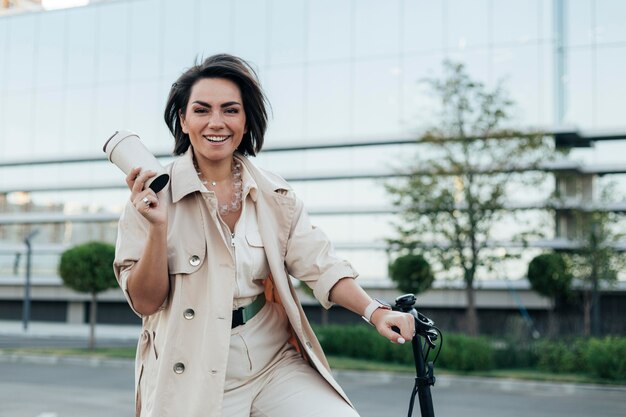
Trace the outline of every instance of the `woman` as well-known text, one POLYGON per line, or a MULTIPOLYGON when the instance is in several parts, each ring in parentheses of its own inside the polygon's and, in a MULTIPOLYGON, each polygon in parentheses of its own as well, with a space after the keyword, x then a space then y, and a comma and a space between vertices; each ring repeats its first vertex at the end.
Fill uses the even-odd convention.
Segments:
POLYGON ((332 376, 321 348, 305 316, 288 275, 305 282, 325 309, 336 303, 369 319, 382 336, 400 344, 414 336, 414 321, 411 315, 391 311, 370 297, 355 283, 356 273, 347 262, 336 257, 325 234, 311 225, 300 201, 283 178, 255 167, 246 156, 255 156, 262 148, 267 119, 264 97, 255 73, 244 60, 225 54, 213 56, 186 71, 171 87, 164 118, 175 139, 174 153, 180 156, 169 167, 170 185, 157 194, 143 184, 156 173, 133 170, 126 179, 131 192, 130 201, 120 219, 115 264, 115 273, 132 309, 143 318, 136 363, 136 416, 223 416, 228 417, 359 416, 332 376), (397 325, 401 334, 391 331, 397 325))

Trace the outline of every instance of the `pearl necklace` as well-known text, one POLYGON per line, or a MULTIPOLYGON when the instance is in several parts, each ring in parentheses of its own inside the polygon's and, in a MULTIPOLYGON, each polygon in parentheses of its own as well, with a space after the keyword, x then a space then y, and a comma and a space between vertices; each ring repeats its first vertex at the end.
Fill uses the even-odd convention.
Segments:
MULTIPOLYGON (((241 208, 243 192, 243 183, 241 175, 241 166, 240 162, 233 158, 233 162, 231 165, 231 170, 232 186, 233 192, 231 202, 220 205, 218 201, 218 212, 222 216, 239 211, 241 208)), ((196 161, 194 159, 194 166, 201 183, 205 185, 209 184, 213 187, 217 186, 217 181, 207 181, 197 165, 196 161)))

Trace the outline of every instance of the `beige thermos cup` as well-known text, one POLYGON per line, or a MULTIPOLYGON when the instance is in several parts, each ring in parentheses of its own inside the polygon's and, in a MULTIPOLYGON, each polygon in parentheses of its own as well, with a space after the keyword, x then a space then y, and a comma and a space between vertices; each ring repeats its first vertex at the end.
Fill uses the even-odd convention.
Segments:
POLYGON ((156 171, 157 175, 151 178, 145 184, 156 193, 162 190, 167 184, 169 180, 169 176, 165 169, 141 141, 139 137, 136 133, 129 131, 116 131, 104 144, 103 150, 107 155, 108 159, 119 168, 127 175, 134 167, 141 167, 142 173, 148 170, 156 171))

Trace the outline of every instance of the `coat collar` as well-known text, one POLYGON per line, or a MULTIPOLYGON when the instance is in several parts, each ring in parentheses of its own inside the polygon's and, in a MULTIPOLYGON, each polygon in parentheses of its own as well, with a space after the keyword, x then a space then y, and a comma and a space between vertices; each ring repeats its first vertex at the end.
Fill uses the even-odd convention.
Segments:
MULTIPOLYGON (((173 203, 177 202, 187 195, 197 191, 202 191, 203 187, 197 175, 193 162, 193 154, 191 145, 186 152, 172 163, 171 168, 171 190, 173 203)), ((269 192, 273 193, 278 190, 292 190, 287 182, 278 176, 261 170, 254 165, 249 159, 236 151, 235 156, 242 164, 246 173, 249 174, 250 181, 247 185, 250 189, 250 194, 255 202, 257 201, 256 188, 264 192, 269 192)))

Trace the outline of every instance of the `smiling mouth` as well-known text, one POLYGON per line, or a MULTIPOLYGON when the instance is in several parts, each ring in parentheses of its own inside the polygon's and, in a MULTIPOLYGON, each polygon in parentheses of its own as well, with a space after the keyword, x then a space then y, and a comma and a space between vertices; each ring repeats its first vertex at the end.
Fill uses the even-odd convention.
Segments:
POLYGON ((212 143, 222 143, 229 139, 231 137, 229 136, 215 136, 203 135, 204 138, 208 141, 212 143))

